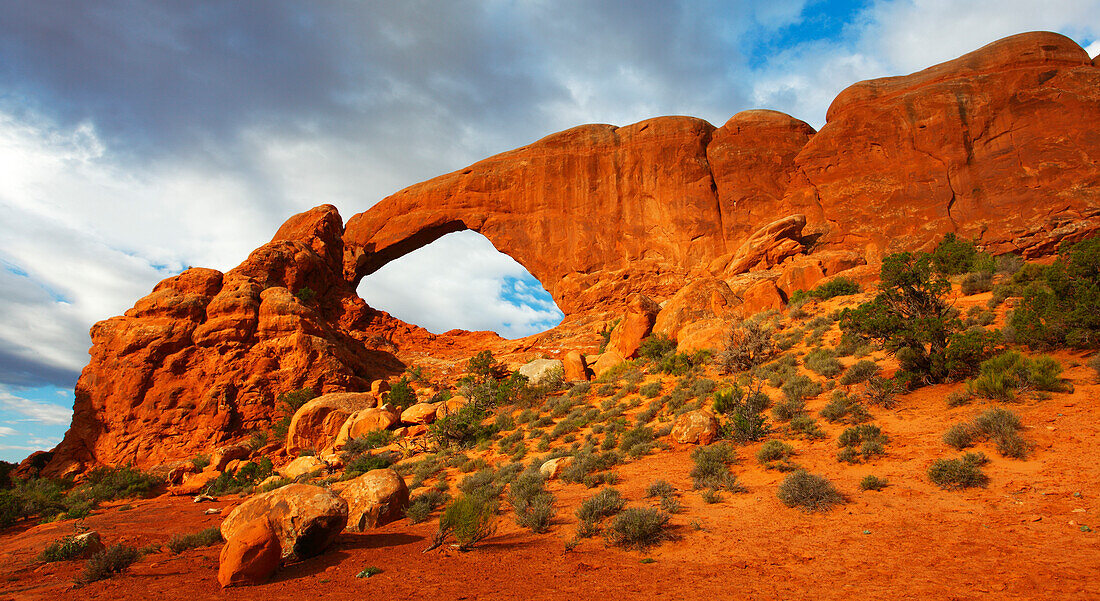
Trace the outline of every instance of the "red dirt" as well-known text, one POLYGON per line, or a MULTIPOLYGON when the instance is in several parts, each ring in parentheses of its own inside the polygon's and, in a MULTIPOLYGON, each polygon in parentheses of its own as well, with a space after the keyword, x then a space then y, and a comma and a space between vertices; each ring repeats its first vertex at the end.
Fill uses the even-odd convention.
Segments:
MULTIPOLYGON (((412 526, 405 519, 365 534, 344 533, 330 552, 283 569, 266 586, 221 590, 216 579, 219 546, 187 551, 175 557, 165 550, 141 559, 126 574, 80 588, 70 585, 83 565, 78 561, 42 565, 33 558, 47 543, 71 531, 71 521, 7 531, 0 540, 0 599, 302 599, 345 599, 355 595, 400 599, 423 597, 444 599, 581 598, 773 599, 777 598, 1100 599, 1095 579, 1100 570, 1100 543, 1096 532, 1082 532, 1082 524, 1100 528, 1100 468, 1093 453, 1100 441, 1100 410, 1094 401, 1100 391, 1079 356, 1058 355, 1077 391, 1010 405, 1027 427, 1023 435, 1036 446, 1027 461, 1003 459, 988 445, 978 445, 991 459, 989 488, 950 492, 930 484, 924 472, 933 459, 958 455, 939 441, 942 431, 990 406, 984 402, 948 409, 942 399, 953 385, 929 387, 903 397, 895 410, 874 409, 876 421, 891 438, 886 457, 854 467, 835 461, 835 437, 843 427, 822 422, 829 436, 819 441, 795 441, 797 463, 834 481, 850 502, 826 514, 808 514, 783 506, 774 493, 784 474, 762 470, 752 457, 757 446, 742 447, 735 472, 749 491, 708 506, 691 490, 689 449, 662 451, 619 467, 619 488, 633 505, 649 505, 643 489, 656 478, 666 479, 679 490, 685 511, 672 518, 677 539, 655 548, 647 555, 606 547, 600 539, 585 539, 570 553, 564 547, 575 531, 574 508, 592 492, 576 484, 550 483, 561 508, 549 535, 532 535, 501 515, 499 533, 471 552, 422 552, 434 529, 434 521, 412 526), (858 480, 871 473, 888 478, 891 485, 881 492, 860 492, 858 480), (379 566, 384 572, 367 580, 354 577, 365 566, 379 566)), ((233 503, 194 504, 187 500, 164 496, 132 503, 133 509, 120 511, 117 504, 95 512, 84 521, 110 544, 119 541, 138 546, 165 542, 175 533, 190 533, 219 523, 221 516, 202 516, 203 510, 233 503)), ((810 403, 814 412, 826 401, 822 398, 810 403)))

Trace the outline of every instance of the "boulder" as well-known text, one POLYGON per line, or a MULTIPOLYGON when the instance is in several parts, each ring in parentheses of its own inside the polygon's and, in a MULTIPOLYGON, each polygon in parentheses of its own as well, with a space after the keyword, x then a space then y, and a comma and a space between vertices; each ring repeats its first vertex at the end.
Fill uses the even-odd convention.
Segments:
POLYGON ((217 448, 210 458, 210 467, 215 470, 220 471, 226 471, 228 464, 234 460, 243 460, 249 458, 251 454, 249 447, 243 444, 235 444, 233 445, 228 445, 217 448))
POLYGON ((391 388, 390 383, 386 380, 376 380, 371 383, 370 391, 374 395, 376 399, 381 399, 383 394, 389 392, 391 388))
POLYGON ((804 247, 801 241, 802 231, 808 221, 804 214, 793 214, 774 221, 765 225, 756 231, 731 255, 720 258, 711 263, 710 272, 723 274, 727 277, 736 275, 757 269, 766 269, 779 264, 785 259, 803 252, 804 247))
POLYGON ((104 551, 106 547, 97 531, 90 531, 78 535, 74 537, 74 544, 85 549, 79 557, 82 559, 87 559, 99 552, 104 551))
POLYGON ((782 309, 785 305, 785 300, 780 291, 771 280, 760 280, 748 288, 742 295, 742 302, 741 311, 743 316, 751 316, 759 312, 771 309, 782 309))
POLYGON ((218 579, 222 587, 245 586, 262 584, 269 580, 281 564, 282 554, 278 537, 266 518, 260 518, 247 522, 235 532, 232 538, 227 539, 220 555, 218 579))
POLYGON ((461 395, 455 395, 440 404, 437 411, 437 418, 442 417, 456 413, 464 407, 469 404, 470 400, 466 397, 461 395))
POLYGON ((371 432, 386 430, 401 420, 394 412, 385 409, 374 408, 360 410, 351 414, 341 427, 333 443, 333 449, 340 449, 350 440, 361 437, 371 432))
POLYGON ((612 331, 606 349, 613 350, 625 359, 635 357, 642 342, 651 332, 660 308, 653 300, 643 294, 634 294, 629 301, 629 310, 612 331))
POLYGON ((548 460, 540 466, 540 472, 547 481, 555 479, 559 475, 561 471, 567 468, 572 464, 574 460, 573 456, 566 456, 548 460))
POLYGON ((362 532, 402 518, 409 503, 409 491, 402 477, 394 469, 386 468, 370 471, 350 481, 341 489, 340 494, 348 503, 349 511, 348 530, 362 532))
POLYGON ((683 444, 692 444, 707 445, 715 440, 719 432, 719 423, 714 414, 704 409, 685 412, 677 419, 671 432, 671 437, 677 442, 683 444))
POLYGON ((565 381, 572 382, 587 381, 589 377, 589 370, 583 354, 576 350, 571 350, 564 356, 562 361, 565 381))
POLYGON ((320 450, 332 444, 338 435, 343 425, 352 413, 375 406, 375 397, 369 393, 331 393, 316 398, 306 403, 296 411, 291 420, 287 433, 286 450, 292 456, 306 449, 320 450))
POLYGON ((619 353, 609 347, 604 353, 600 355, 593 366, 593 372, 597 377, 608 370, 625 362, 625 360, 619 353))
POLYGON ((254 520, 266 518, 278 539, 283 559, 295 560, 307 558, 323 552, 346 526, 348 517, 348 506, 346 501, 331 491, 321 487, 307 484, 291 484, 278 489, 253 496, 234 509, 221 524, 220 530, 225 541, 232 540, 242 528, 254 520))
POLYGON ((703 320, 727 320, 736 314, 741 303, 730 287, 725 281, 714 278, 701 278, 690 283, 677 292, 661 309, 657 316, 652 331, 679 340, 681 330, 690 325, 703 320))
POLYGON ((775 283, 777 288, 780 288, 788 299, 797 291, 808 291, 814 288, 826 275, 819 258, 808 256, 798 258, 783 267, 783 272, 775 283))
POLYGON ((404 410, 401 414, 401 422, 407 424, 430 424, 435 420, 438 408, 438 404, 432 403, 417 403, 404 410))
POLYGON ((681 328, 677 334, 677 352, 690 353, 701 350, 711 350, 718 352, 725 348, 731 321, 720 319, 706 319, 691 323, 681 328))
POLYGON ((533 386, 537 386, 544 383, 549 383, 552 381, 562 381, 564 378, 564 372, 563 361, 555 359, 535 359, 520 367, 517 371, 522 375, 528 378, 528 383, 533 386))
POLYGON ((179 496, 190 496, 195 494, 202 490, 206 485, 220 476, 221 472, 208 468, 202 472, 185 476, 181 484, 176 486, 170 486, 168 489, 169 494, 179 496))
POLYGON ((278 469, 278 473, 285 478, 290 479, 295 479, 303 475, 327 468, 327 464, 315 456, 309 455, 296 458, 286 465, 278 469))

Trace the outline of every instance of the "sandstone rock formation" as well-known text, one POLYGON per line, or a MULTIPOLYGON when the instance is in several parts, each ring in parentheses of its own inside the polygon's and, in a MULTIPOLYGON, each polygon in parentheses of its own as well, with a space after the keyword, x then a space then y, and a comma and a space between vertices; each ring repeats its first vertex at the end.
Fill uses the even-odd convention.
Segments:
POLYGON ((220 554, 218 580, 222 587, 242 586, 262 584, 268 580, 279 567, 282 557, 279 539, 266 519, 261 518, 250 521, 237 530, 232 538, 227 540, 220 554))
MULTIPOLYGON (((98 463, 151 465, 195 455, 267 427, 277 416, 275 397, 307 385, 319 393, 363 391, 405 368, 397 358, 408 352, 460 354, 485 347, 539 352, 539 344, 557 345, 571 336, 592 353, 597 342, 592 322, 629 313, 628 300, 637 293, 661 302, 700 277, 725 280, 741 302, 741 313, 781 306, 794 290, 897 250, 927 248, 948 231, 976 240, 995 253, 1014 250, 1032 258, 1100 230, 1100 70, 1076 43, 1056 33, 1036 32, 1013 36, 918 73, 857 83, 836 97, 820 132, 781 112, 740 112, 720 128, 691 117, 661 117, 622 127, 585 124, 400 191, 343 223, 333 206, 322 206, 290 218, 270 241, 228 273, 196 268, 165 280, 130 310, 93 326, 91 360, 77 384, 73 424, 44 469, 49 474, 71 473, 98 463), (480 232, 539 279, 567 316, 557 333, 506 346, 492 334, 452 332, 438 337, 368 307, 354 292, 362 277, 447 233, 468 229, 480 232)), ((636 351, 626 344, 601 356, 596 373, 636 351)))
POLYGON ((404 517, 409 501, 409 490, 402 477, 394 469, 385 468, 370 471, 346 483, 340 491, 340 495, 348 502, 349 509, 348 530, 362 532, 404 517))
POLYGON ((714 414, 704 408, 686 412, 678 417, 671 432, 671 438, 681 444, 695 444, 706 445, 711 443, 717 438, 719 431, 719 423, 714 414))
POLYGON ((359 411, 373 407, 376 403, 373 395, 369 393, 330 393, 308 401, 294 413, 287 432, 286 449, 288 454, 295 455, 305 449, 320 450, 331 445, 336 439, 342 427, 351 415, 359 411))
POLYGON ((264 519, 269 523, 279 542, 283 558, 293 560, 311 557, 324 551, 346 526, 348 517, 348 503, 332 492, 318 486, 303 484, 291 484, 278 489, 253 496, 234 509, 221 524, 220 530, 225 541, 233 540, 246 525, 257 519, 264 519))

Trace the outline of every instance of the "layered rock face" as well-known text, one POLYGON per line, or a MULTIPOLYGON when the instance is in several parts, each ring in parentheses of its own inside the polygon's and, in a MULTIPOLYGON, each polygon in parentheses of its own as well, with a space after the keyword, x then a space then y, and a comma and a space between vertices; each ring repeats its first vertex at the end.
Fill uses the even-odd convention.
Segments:
POLYGON ((556 334, 518 345, 534 351, 541 340, 562 340, 611 312, 622 312, 636 293, 660 303, 694 280, 728 283, 714 317, 780 305, 793 290, 898 250, 928 247, 948 231, 977 240, 993 252, 1017 251, 1029 257, 1051 252, 1060 241, 1084 238, 1100 228, 1100 70, 1076 43, 1056 33, 1035 32, 1006 38, 954 60, 914 74, 857 83, 836 97, 821 132, 781 112, 752 110, 737 114, 719 129, 700 119, 666 116, 623 127, 586 124, 400 191, 342 223, 334 207, 323 206, 291 218, 272 239, 229 273, 194 268, 162 282, 128 312, 93 326, 91 360, 77 384, 73 425, 45 470, 56 475, 100 462, 143 466, 192 455, 266 425, 275 417, 275 395, 308 385, 318 393, 367 391, 370 381, 403 369, 392 353, 414 345, 421 353, 489 346, 500 340, 485 334, 437 337, 368 307, 354 292, 362 277, 449 232, 476 230, 538 277, 568 317, 556 334))

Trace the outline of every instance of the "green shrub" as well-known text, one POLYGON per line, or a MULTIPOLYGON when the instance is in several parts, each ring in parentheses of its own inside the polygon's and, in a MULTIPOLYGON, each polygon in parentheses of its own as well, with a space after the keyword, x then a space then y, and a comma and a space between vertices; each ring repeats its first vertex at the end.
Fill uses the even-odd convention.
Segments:
POLYGON ((885 446, 888 442, 888 438, 879 427, 871 424, 862 424, 845 429, 838 438, 838 447, 842 448, 837 460, 850 462, 866 461, 876 456, 885 455, 885 446))
POLYGON ((647 489, 646 496, 649 497, 665 497, 674 494, 674 488, 671 484, 664 480, 658 480, 651 483, 647 489))
POLYGON ((654 333, 643 340, 638 350, 638 355, 643 358, 652 361, 656 361, 673 352, 676 347, 676 341, 667 336, 662 334, 654 333))
POLYGON ((878 374, 881 369, 875 361, 865 360, 860 360, 847 369, 838 381, 842 385, 848 386, 865 382, 872 377, 878 374))
POLYGON ((563 470, 560 477, 565 482, 583 483, 585 478, 596 473, 607 470, 621 462, 621 457, 616 451, 609 451, 601 453, 596 453, 586 446, 574 454, 574 460, 572 464, 563 470))
POLYGON ((819 427, 816 421, 811 417, 807 415, 798 415, 790 419, 788 426, 792 433, 799 434, 808 439, 824 438, 825 434, 819 427))
POLYGON ((1100 344, 1100 238, 1094 238, 1071 245, 1063 245, 1055 262, 1048 267, 1028 265, 1014 276, 1013 280, 1023 283, 1030 280, 1024 288, 1022 300, 1013 313, 1010 322, 1016 332, 1019 341, 1033 347, 1052 347, 1066 345, 1079 348, 1094 348, 1100 344))
POLYGON ((583 501, 576 511, 576 515, 581 522, 594 524, 605 518, 616 514, 622 511, 626 503, 617 489, 608 487, 601 490, 591 497, 583 501))
POLYGON ((799 374, 789 379, 782 385, 781 389, 787 400, 797 403, 816 396, 822 392, 822 386, 805 375, 799 374))
POLYGON ((37 560, 49 563, 70 560, 82 556, 88 549, 88 539, 79 539, 74 535, 67 535, 48 544, 44 550, 38 555, 37 560))
POLYGON ((316 292, 307 286, 302 286, 298 291, 294 293, 295 297, 299 299, 302 303, 307 304, 313 301, 316 297, 316 292))
POLYGON ((860 288, 858 284, 852 280, 843 276, 839 276, 831 279, 819 285, 808 292, 796 291, 791 295, 791 303, 797 303, 808 298, 813 298, 824 300, 840 296, 846 296, 856 294, 860 292, 860 288))
POLYGON ((801 399, 787 399, 778 403, 773 407, 772 412, 773 417, 778 421, 783 422, 787 422, 796 417, 805 414, 805 401, 801 399))
POLYGON ((511 483, 509 490, 509 500, 516 515, 516 522, 519 526, 528 528, 536 533, 543 533, 547 531, 555 513, 554 505, 555 497, 545 489, 545 478, 538 472, 524 473, 511 483))
POLYGON ((280 414, 280 418, 272 424, 272 432, 277 439, 285 439, 287 435, 290 423, 295 412, 308 402, 317 396, 312 388, 302 388, 296 390, 284 393, 279 396, 276 402, 276 409, 280 414))
POLYGON ((659 543, 667 537, 666 528, 670 519, 668 514, 654 508, 632 508, 621 512, 612 522, 607 533, 607 540, 614 545, 636 550, 643 551, 659 543))
MULTIPOLYGON (((938 257, 927 253, 898 253, 884 257, 880 273, 879 292, 873 300, 853 309, 844 309, 841 319, 841 328, 846 334, 878 342, 897 357, 901 373, 898 377, 912 387, 967 375, 980 360, 991 350, 998 340, 991 334, 980 332, 964 332, 962 323, 953 307, 945 300, 952 284, 941 274, 953 273, 956 254, 953 235, 937 248, 938 257)), ((972 265, 972 258, 962 262, 972 265)))
POLYGON ((862 423, 871 419, 870 415, 858 400, 846 394, 842 391, 838 390, 833 393, 830 401, 820 412, 821 417, 832 423, 844 422, 852 424, 862 423))
POLYGON ((949 407, 955 407, 967 404, 972 400, 972 394, 969 389, 965 388, 953 391, 946 396, 945 401, 949 407))
POLYGON ((947 275, 960 275, 974 270, 979 260, 979 253, 973 242, 957 238, 954 233, 947 233, 932 254, 932 262, 937 273, 947 275))
POLYGON ((727 334, 724 349, 717 355, 716 362, 720 373, 735 373, 751 369, 767 361, 776 351, 776 346, 773 340, 774 330, 759 320, 747 320, 733 323, 727 334))
POLYGON ((757 451, 756 456, 757 461, 762 464, 786 459, 792 455, 794 451, 793 446, 778 440, 769 440, 757 451))
POLYGON ((722 430, 724 436, 740 442, 750 442, 762 439, 770 431, 763 413, 771 404, 771 400, 762 390, 762 386, 758 383, 747 391, 735 386, 728 390, 717 393, 714 397, 714 411, 725 418, 722 423, 722 430))
POLYGON ((807 353, 803 360, 805 366, 810 370, 824 377, 829 378, 833 377, 839 374, 843 371, 843 367, 837 358, 837 354, 834 350, 826 348, 818 348, 807 353))
POLYGON ((203 487, 202 492, 212 496, 237 493, 251 489, 259 482, 272 475, 273 471, 273 465, 270 458, 265 457, 256 462, 247 462, 234 472, 225 471, 203 487))
POLYGON ((860 484, 861 490, 872 490, 876 491, 881 490, 888 485, 888 481, 884 478, 873 475, 868 475, 861 479, 860 484))
POLYGON ((974 429, 970 424, 963 423, 954 425, 944 434, 942 440, 946 444, 960 450, 970 447, 974 444, 974 440, 977 434, 974 429))
POLYGON ((168 549, 174 554, 179 554, 186 550, 214 545, 222 541, 222 536, 218 527, 214 526, 195 533, 181 535, 177 534, 172 537, 167 544, 168 549))
POLYGON ((1031 359, 1016 351, 1006 351, 983 362, 979 369, 979 374, 969 384, 969 389, 974 395, 997 400, 1011 400, 1015 395, 1015 391, 1022 389, 1031 389, 1060 392, 1069 389, 1060 377, 1062 369, 1059 363, 1054 359, 1046 355, 1031 359))
POLYGON ((651 428, 639 425, 623 433, 619 446, 619 450, 633 458, 637 458, 648 454, 653 448, 655 439, 654 432, 651 428))
POLYGON ((383 573, 382 569, 375 566, 368 566, 356 574, 355 578, 369 578, 375 575, 383 573))
POLYGON ((445 540, 447 536, 453 536, 460 550, 467 550, 477 543, 492 535, 495 531, 495 523, 496 503, 495 498, 463 495, 455 499, 445 510, 439 521, 439 533, 436 539, 445 540))
POLYGON ((844 502, 844 498, 828 480, 823 477, 800 470, 789 474, 780 485, 778 491, 778 496, 783 503, 789 507, 799 507, 807 511, 827 511, 833 506, 844 502))
POLYGON ((656 363, 658 371, 677 376, 682 376, 694 371, 708 361, 712 355, 711 351, 705 349, 689 353, 673 353, 666 356, 656 363))
POLYGON ((968 296, 985 292, 992 290, 993 284, 993 272, 973 272, 965 275, 960 284, 960 288, 961 292, 964 296, 968 296))
POLYGON ((988 483, 988 478, 979 467, 988 461, 981 453, 968 453, 957 459, 941 459, 934 462, 928 471, 928 476, 932 482, 944 489, 958 489, 972 487, 983 487, 988 483))
POLYGON ((639 389, 639 394, 646 398, 653 398, 659 395, 663 384, 659 381, 654 382, 642 385, 639 389))
POLYGON ((493 432, 493 426, 483 424, 484 420, 488 417, 488 413, 480 404, 471 402, 454 412, 436 420, 429 427, 428 433, 430 438, 443 448, 467 448, 489 438, 493 432))
POLYGON ((446 503, 451 498, 446 492, 434 488, 422 493, 411 497, 406 513, 411 523, 420 523, 428 520, 431 513, 446 503))
POLYGON ((740 492, 745 489, 737 482, 736 477, 730 471, 728 466, 736 460, 736 452, 733 446, 727 443, 720 442, 709 445, 697 447, 692 451, 691 456, 694 466, 690 473, 695 489, 707 488, 714 489, 723 489, 733 492, 740 492))
POLYGON ((863 393, 863 397, 871 406, 877 406, 889 409, 895 406, 898 387, 896 383, 892 380, 876 376, 871 376, 867 381, 863 393))
POLYGON ((88 559, 81 575, 78 579, 78 583, 88 583, 105 579, 110 577, 114 574, 126 571, 130 565, 142 557, 140 551, 134 547, 118 543, 107 548, 88 559))

